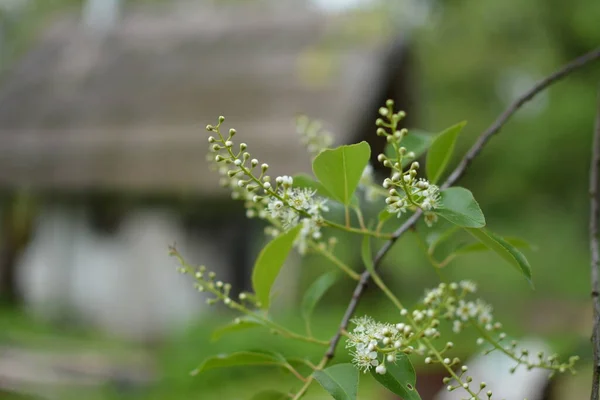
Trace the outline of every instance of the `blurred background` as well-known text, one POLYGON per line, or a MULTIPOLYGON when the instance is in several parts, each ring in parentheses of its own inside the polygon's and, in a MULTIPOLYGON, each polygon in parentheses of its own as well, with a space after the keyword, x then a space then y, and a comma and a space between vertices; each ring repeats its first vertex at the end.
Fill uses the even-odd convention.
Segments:
MULTIPOLYGON (((203 128, 222 114, 257 158, 270 164, 277 175, 310 172, 310 162, 295 134, 294 117, 299 113, 321 120, 339 144, 369 140, 375 149, 374 121, 378 107, 391 97, 408 113, 405 126, 436 132, 465 119, 468 123, 458 147, 455 162, 511 101, 537 81, 600 43, 600 3, 593 0, 468 1, 464 0, 0 0, 0 399, 249 399, 252 393, 264 388, 293 389, 293 378, 268 368, 231 369, 190 378, 189 373, 207 356, 226 351, 260 348, 265 341, 287 355, 320 358, 323 349, 280 340, 258 331, 211 340, 211 331, 234 318, 223 308, 207 306, 188 278, 178 275, 166 249, 174 242, 190 263, 205 264, 238 291, 248 288, 251 265, 265 240, 260 223, 246 220, 241 205, 231 201, 206 163, 207 135, 203 128)), ((493 231, 526 239, 536 247, 526 253, 533 267, 535 290, 501 260, 490 254, 464 256, 446 267, 446 274, 455 279, 472 278, 514 338, 544 339, 544 345, 565 356, 580 354, 579 375, 553 380, 541 399, 576 399, 588 397, 591 319, 587 226, 587 175, 600 69, 595 64, 559 83, 524 107, 475 161, 461 184, 474 192, 493 231)), ((397 243, 382 271, 401 300, 411 303, 439 281, 411 235, 397 243)), ((331 265, 320 258, 293 259, 279 280, 287 288, 275 317, 301 331, 297 308, 303 289, 331 265)), ((315 316, 322 339, 332 336, 353 289, 352 282, 345 282, 329 292, 315 316)), ((417 364, 423 400, 431 399, 442 384, 439 371, 417 364)), ((374 293, 368 293, 358 312, 389 318, 390 306, 374 293)), ((361 379, 361 399, 394 399, 367 377, 361 379)), ((356 238, 340 236, 344 259, 359 268, 356 238)), ((467 359, 476 350, 474 337, 455 338, 467 359)), ((327 399, 326 393, 315 384, 306 399, 327 399)))

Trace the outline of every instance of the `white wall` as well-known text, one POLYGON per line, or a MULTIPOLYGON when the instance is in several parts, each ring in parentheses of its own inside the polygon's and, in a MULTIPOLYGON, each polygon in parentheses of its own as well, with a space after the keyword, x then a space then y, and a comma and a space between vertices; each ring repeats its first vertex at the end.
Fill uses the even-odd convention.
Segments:
POLYGON ((111 236, 96 232, 90 226, 82 209, 53 207, 46 207, 42 211, 34 230, 32 242, 19 261, 18 269, 20 286, 25 296, 25 302, 34 313, 50 318, 57 317, 63 309, 74 313, 83 321, 107 333, 131 339, 143 339, 165 335, 171 330, 199 316, 204 309, 203 295, 194 290, 192 278, 176 273, 176 260, 168 255, 168 246, 174 243, 190 263, 204 263, 224 280, 228 279, 226 260, 221 256, 218 244, 211 237, 193 237, 183 231, 175 214, 160 210, 138 211, 127 216, 121 224, 117 233, 111 236))

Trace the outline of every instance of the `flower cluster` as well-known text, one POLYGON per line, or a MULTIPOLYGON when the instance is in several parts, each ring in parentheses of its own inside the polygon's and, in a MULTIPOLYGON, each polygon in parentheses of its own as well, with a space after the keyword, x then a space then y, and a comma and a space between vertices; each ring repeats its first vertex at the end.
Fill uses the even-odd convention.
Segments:
POLYGON ((536 360, 530 359, 528 349, 518 349, 518 342, 513 340, 508 343, 507 334, 502 329, 502 324, 494 320, 491 306, 480 299, 473 301, 466 299, 469 295, 475 293, 477 289, 476 285, 470 281, 460 281, 462 282, 449 284, 441 283, 437 288, 427 291, 422 305, 429 309, 434 308, 436 314, 452 323, 452 329, 454 333, 460 333, 465 328, 470 326, 477 330, 480 336, 477 340, 478 346, 487 343, 492 346, 484 352, 488 354, 495 351, 500 351, 515 361, 516 365, 510 370, 514 372, 519 365, 523 365, 528 369, 541 368, 553 371, 563 372, 567 370, 572 370, 577 357, 571 357, 567 363, 560 363, 555 355, 540 357, 536 360))
POLYGON ((402 140, 409 132, 405 129, 398 130, 398 123, 405 116, 404 112, 393 113, 393 101, 388 100, 385 107, 380 108, 379 113, 383 118, 376 119, 377 135, 385 137, 389 145, 393 150, 393 155, 379 154, 378 159, 384 166, 391 169, 391 176, 383 181, 383 186, 388 192, 386 199, 387 211, 399 217, 411 208, 419 208, 425 212, 425 221, 430 226, 437 221, 437 216, 430 211, 440 208, 440 189, 423 178, 418 178, 419 163, 415 160, 415 154, 401 145, 402 140), (409 167, 405 172, 404 167, 410 163, 409 167))
POLYGON ((269 166, 251 157, 246 144, 242 143, 234 150, 233 136, 237 133, 234 129, 230 129, 227 138, 221 133, 220 126, 224 121, 224 117, 220 117, 218 126, 207 125, 207 130, 218 135, 209 137, 211 155, 210 159, 214 161, 221 176, 221 184, 231 190, 233 198, 243 200, 247 209, 246 213, 249 218, 257 217, 268 221, 272 224, 267 231, 270 235, 276 236, 298 225, 302 226, 295 243, 296 247, 301 254, 306 253, 310 241, 317 241, 322 238, 321 227, 323 220, 322 213, 329 211, 325 199, 317 196, 315 191, 310 189, 294 187, 293 177, 287 176, 279 176, 273 179, 267 173, 269 166))
POLYGON ((321 122, 317 121, 311 121, 307 116, 301 115, 296 120, 296 130, 300 137, 301 143, 306 146, 307 150, 312 156, 316 156, 321 151, 329 147, 333 144, 333 137, 330 132, 323 130, 321 122))
POLYGON ((382 374, 386 373, 385 362, 394 363, 399 352, 410 352, 412 347, 403 346, 403 343, 414 334, 411 327, 402 323, 394 325, 385 323, 380 323, 375 321, 369 317, 365 316, 351 320, 356 326, 354 330, 349 333, 346 348, 352 348, 353 363, 363 372, 367 372, 370 368, 375 367, 377 373, 382 374))
MULTIPOLYGON (((443 319, 452 324, 454 333, 459 333, 468 326, 475 328, 481 335, 477 342, 481 345, 486 343, 492 347, 484 352, 500 351, 517 363, 510 371, 514 372, 519 365, 524 365, 527 369, 540 368, 555 372, 573 371, 573 366, 578 357, 571 357, 567 363, 560 363, 555 355, 546 357, 542 354, 538 354, 537 360, 530 359, 527 349, 517 349, 518 345, 515 340, 506 345, 507 338, 506 333, 502 332, 502 324, 494 321, 491 306, 479 299, 472 301, 467 298, 476 292, 477 286, 470 280, 446 284, 442 283, 435 288, 427 291, 421 303, 412 312, 402 308, 400 313, 405 321, 394 324, 377 322, 366 316, 351 321, 356 325, 353 331, 348 334, 347 347, 352 349, 353 362, 363 373, 373 368, 380 374, 386 374, 386 363, 395 362, 399 352, 423 355, 426 364, 441 364, 449 371, 450 377, 444 379, 444 383, 448 385, 448 391, 463 388, 473 397, 480 395, 486 386, 482 381, 477 388, 472 387, 472 377, 466 376, 467 366, 460 366, 460 359, 445 356, 455 345, 449 341, 440 349, 434 347, 434 341, 442 336, 438 328, 443 319)), ((487 398, 491 398, 492 392, 486 391, 487 398)))

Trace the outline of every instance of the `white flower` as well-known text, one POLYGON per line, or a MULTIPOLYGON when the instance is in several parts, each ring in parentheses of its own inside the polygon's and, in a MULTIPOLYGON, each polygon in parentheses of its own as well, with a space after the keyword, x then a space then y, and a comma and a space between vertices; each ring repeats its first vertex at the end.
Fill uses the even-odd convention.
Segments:
POLYGON ((454 333, 460 333, 462 328, 462 324, 459 320, 455 320, 453 323, 453 329, 452 329, 454 333))
POLYGON ((358 350, 352 353, 353 357, 352 361, 358 368, 364 372, 367 372, 371 367, 380 365, 377 359, 377 352, 373 351, 358 351, 358 350))
POLYGON ((327 199, 318 197, 318 198, 312 200, 308 208, 307 206, 307 211, 310 215, 315 216, 320 216, 322 212, 326 212, 330 211, 326 204, 327 203, 327 199))
POLYGON ((490 305, 478 299, 477 304, 477 309, 478 319, 479 323, 483 324, 487 324, 491 323, 493 319, 492 314, 493 309, 490 305))
POLYGON ((299 189, 295 188, 289 192, 288 204, 297 210, 308 210, 312 202, 312 198, 316 192, 309 189, 299 189))
POLYGON ((369 164, 367 164, 362 173, 360 180, 360 184, 365 185, 367 185, 373 182, 373 171, 374 171, 372 166, 369 162, 369 164))
POLYGON ((459 285, 465 292, 471 293, 475 293, 477 289, 477 287, 475 283, 471 281, 465 280, 464 280, 460 282, 459 285))
POLYGON ((477 307, 473 302, 468 302, 468 303, 463 300, 460 300, 458 306, 456 310, 456 316, 463 320, 463 321, 467 321, 468 319, 477 315, 478 308, 477 307))

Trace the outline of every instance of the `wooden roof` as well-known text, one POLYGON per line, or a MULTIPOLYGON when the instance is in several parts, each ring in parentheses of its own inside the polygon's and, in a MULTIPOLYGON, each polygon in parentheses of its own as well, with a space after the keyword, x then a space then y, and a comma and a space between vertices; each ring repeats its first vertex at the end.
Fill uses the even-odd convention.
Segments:
POLYGON ((226 126, 237 128, 239 140, 246 142, 254 156, 272 165, 273 174, 309 171, 308 159, 296 137, 292 118, 299 112, 324 120, 342 143, 376 78, 378 56, 384 37, 377 32, 368 32, 369 41, 343 41, 350 17, 326 15, 306 9, 269 11, 243 6, 223 8, 207 7, 193 1, 186 6, 136 9, 126 14, 110 34, 102 38, 84 30, 77 19, 67 16, 57 21, 45 31, 37 45, 6 75, 0 90, 0 187, 26 186, 41 189, 64 190, 94 188, 133 190, 189 190, 207 192, 217 190, 217 177, 209 172, 205 158, 208 146, 204 127, 221 115, 227 116, 226 126))

